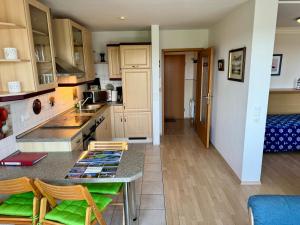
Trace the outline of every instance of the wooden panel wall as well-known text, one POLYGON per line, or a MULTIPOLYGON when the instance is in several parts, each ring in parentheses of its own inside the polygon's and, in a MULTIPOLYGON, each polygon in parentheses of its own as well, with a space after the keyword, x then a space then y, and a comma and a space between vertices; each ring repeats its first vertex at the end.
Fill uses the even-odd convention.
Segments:
POLYGON ((300 91, 282 91, 278 90, 276 91, 270 91, 268 109, 268 114, 290 114, 299 113, 300 115, 300 91))

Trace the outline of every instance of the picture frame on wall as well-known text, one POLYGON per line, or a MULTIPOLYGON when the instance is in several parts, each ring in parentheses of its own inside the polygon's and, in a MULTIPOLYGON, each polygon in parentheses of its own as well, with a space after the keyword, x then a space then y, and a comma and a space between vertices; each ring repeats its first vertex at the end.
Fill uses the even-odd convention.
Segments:
POLYGON ((271 76, 280 76, 281 72, 282 59, 283 55, 284 54, 274 54, 273 56, 272 65, 271 72, 271 76))
POLYGON ((220 59, 219 61, 218 59, 218 71, 224 71, 224 66, 225 62, 224 59, 220 59))
POLYGON ((229 51, 228 70, 228 80, 236 81, 240 82, 244 82, 245 63, 246 53, 246 47, 244 47, 242 48, 234 49, 229 51))

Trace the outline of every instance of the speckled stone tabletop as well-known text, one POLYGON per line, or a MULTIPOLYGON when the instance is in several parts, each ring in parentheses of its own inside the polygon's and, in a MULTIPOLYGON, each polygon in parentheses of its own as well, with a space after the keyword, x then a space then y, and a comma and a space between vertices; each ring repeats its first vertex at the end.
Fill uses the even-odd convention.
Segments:
POLYGON ((144 153, 143 149, 141 149, 134 147, 136 148, 129 148, 129 150, 124 152, 118 168, 116 176, 111 178, 89 178, 69 179, 65 179, 65 177, 68 172, 73 166, 79 157, 81 152, 77 151, 71 152, 48 153, 48 156, 33 166, 27 167, 0 166, 0 180, 17 178, 19 177, 26 176, 32 178, 38 178, 47 182, 55 183, 59 184, 82 183, 94 183, 117 182, 132 182, 143 176, 144 157, 144 153))

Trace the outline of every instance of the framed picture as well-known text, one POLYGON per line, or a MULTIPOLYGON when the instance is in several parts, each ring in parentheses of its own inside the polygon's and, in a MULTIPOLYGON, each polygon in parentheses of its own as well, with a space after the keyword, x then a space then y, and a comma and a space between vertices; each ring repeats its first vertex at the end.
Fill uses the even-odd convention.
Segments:
POLYGON ((243 82, 244 80, 245 61, 246 53, 246 47, 243 47, 245 48, 241 48, 232 50, 229 51, 228 71, 228 80, 238 81, 239 82, 243 82))
POLYGON ((224 71, 224 62, 225 64, 224 59, 220 59, 219 61, 218 59, 218 71, 224 71))
POLYGON ((272 64, 271 75, 274 76, 279 76, 281 73, 282 57, 284 56, 281 54, 274 54, 273 57, 272 64))

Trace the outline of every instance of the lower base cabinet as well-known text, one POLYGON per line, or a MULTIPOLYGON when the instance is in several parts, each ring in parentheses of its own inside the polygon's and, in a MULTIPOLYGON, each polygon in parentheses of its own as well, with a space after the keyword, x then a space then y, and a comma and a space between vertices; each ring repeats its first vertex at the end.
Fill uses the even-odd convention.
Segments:
POLYGON ((127 113, 115 112, 114 115, 114 124, 113 122, 114 130, 114 138, 121 138, 140 139, 144 139, 151 138, 152 129, 150 128, 152 127, 151 122, 151 112, 131 112, 127 113))
POLYGON ((130 138, 147 138, 151 137, 151 113, 149 112, 141 112, 133 113, 135 112, 131 113, 124 113, 124 129, 125 137, 130 138))
POLYGON ((112 136, 111 119, 111 110, 109 107, 103 114, 104 118, 105 118, 100 125, 96 128, 96 132, 95 135, 96 141, 110 141, 112 140, 112 136))

